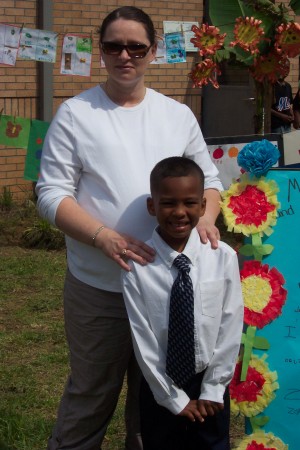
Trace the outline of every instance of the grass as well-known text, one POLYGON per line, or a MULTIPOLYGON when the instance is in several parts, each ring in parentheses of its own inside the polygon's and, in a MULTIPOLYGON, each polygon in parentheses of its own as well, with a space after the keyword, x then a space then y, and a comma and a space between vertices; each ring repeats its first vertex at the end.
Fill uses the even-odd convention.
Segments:
POLYGON ((0 326, 0 353, 2 364, 0 368, 1 403, 0 408, 0 435, 4 445, 8 445, 11 450, 40 450, 46 447, 45 438, 50 431, 63 381, 67 373, 67 351, 64 334, 61 296, 65 264, 64 252, 31 251, 17 247, 1 248, 1 260, 6 262, 0 272, 0 306, 2 311, 0 326))
MULTIPOLYGON (((28 229, 36 223, 36 212, 29 202, 26 206, 0 210, 0 385, 0 450, 42 450, 46 448, 47 440, 55 420, 57 408, 68 372, 68 352, 64 333, 62 295, 66 263, 65 250, 24 249, 22 237, 24 229, 28 229)), ((102 447, 103 450, 123 450, 124 434, 123 412, 126 389, 124 386, 118 406, 102 447)), ((233 439, 243 434, 242 421, 234 419, 232 423, 232 435, 233 439)))

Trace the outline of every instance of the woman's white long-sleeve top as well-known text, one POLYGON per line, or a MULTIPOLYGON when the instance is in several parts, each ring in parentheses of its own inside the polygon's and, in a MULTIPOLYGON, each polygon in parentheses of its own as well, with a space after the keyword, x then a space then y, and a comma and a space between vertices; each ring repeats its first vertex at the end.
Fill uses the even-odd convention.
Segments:
MULTIPOLYGON (((149 194, 149 175, 155 164, 162 159, 171 156, 185 156, 194 160, 201 166, 205 175, 205 188, 222 189, 217 170, 211 160, 199 126, 189 107, 147 88, 144 100, 136 106, 127 108, 116 105, 106 95, 101 86, 96 86, 68 100, 61 105, 48 130, 42 153, 40 177, 36 189, 40 214, 54 224, 58 205, 65 197, 72 197, 91 215, 109 227, 144 241, 150 238, 155 223, 146 210, 146 199, 149 194)), ((121 292, 120 267, 99 250, 71 238, 67 237, 68 268, 75 277, 91 286, 114 292, 121 292)))

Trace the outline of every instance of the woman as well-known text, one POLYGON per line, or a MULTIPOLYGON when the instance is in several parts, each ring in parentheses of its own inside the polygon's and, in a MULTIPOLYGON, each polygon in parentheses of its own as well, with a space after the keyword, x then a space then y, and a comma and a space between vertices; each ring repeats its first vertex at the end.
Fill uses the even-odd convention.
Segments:
POLYGON ((121 292, 120 267, 128 270, 127 257, 141 264, 151 263, 155 259, 154 251, 143 243, 151 234, 154 223, 147 214, 146 198, 149 193, 148 179, 153 166, 164 157, 185 155, 195 160, 203 169, 206 179, 207 212, 199 224, 199 235, 204 242, 210 241, 213 248, 217 247, 218 231, 214 224, 219 211, 219 192, 222 188, 217 170, 211 161, 196 119, 187 107, 144 86, 145 71, 156 55, 155 29, 149 16, 135 7, 121 7, 106 17, 100 30, 100 52, 108 74, 106 83, 88 90, 62 104, 50 126, 43 150, 40 179, 37 185, 38 205, 41 214, 66 234, 68 268, 65 284, 64 300, 66 333, 70 351, 71 373, 60 404, 57 422, 48 445, 48 449, 90 450, 99 448, 116 405, 126 370, 128 387, 126 410, 126 449, 134 450, 141 449, 136 401, 140 377, 133 356, 129 325, 121 292))

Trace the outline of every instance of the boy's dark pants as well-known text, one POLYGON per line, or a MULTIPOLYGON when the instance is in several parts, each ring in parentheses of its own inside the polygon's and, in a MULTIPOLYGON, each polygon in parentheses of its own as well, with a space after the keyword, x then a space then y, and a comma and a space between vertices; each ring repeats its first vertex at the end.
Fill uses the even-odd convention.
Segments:
MULTIPOLYGON (((141 385, 140 398, 141 431, 144 450, 230 450, 229 435, 230 412, 229 391, 227 387, 224 396, 224 410, 214 416, 208 416, 202 424, 198 421, 192 422, 185 417, 174 415, 167 409, 157 404, 149 387, 144 378, 141 385)), ((197 399, 199 398, 203 373, 196 375, 188 384, 184 390, 191 399, 197 399)))

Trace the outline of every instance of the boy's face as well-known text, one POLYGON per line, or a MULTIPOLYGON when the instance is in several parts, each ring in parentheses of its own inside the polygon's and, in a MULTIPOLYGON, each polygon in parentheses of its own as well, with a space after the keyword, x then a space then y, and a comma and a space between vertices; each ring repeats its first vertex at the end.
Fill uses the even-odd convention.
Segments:
POLYGON ((151 215, 156 216, 159 226, 159 233, 166 243, 175 250, 181 252, 184 248, 188 239, 192 229, 197 225, 200 217, 204 214, 205 210, 206 201, 203 197, 203 191, 201 188, 200 181, 197 175, 193 175, 178 177, 167 177, 162 180, 158 189, 153 194, 152 198, 147 198, 147 204, 148 210, 151 215))

